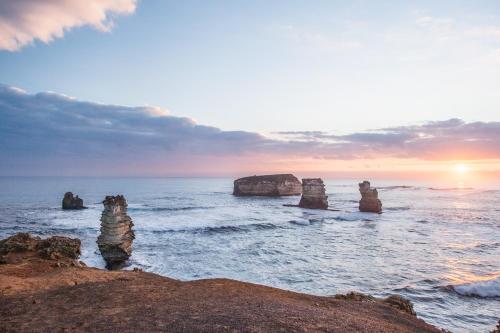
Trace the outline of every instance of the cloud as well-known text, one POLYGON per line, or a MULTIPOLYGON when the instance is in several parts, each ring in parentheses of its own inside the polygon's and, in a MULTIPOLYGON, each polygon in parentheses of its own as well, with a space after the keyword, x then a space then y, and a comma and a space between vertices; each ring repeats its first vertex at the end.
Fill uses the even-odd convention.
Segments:
POLYGON ((0 50, 15 51, 38 40, 48 44, 56 38, 61 38, 65 33, 73 28, 88 25, 102 31, 109 31, 113 26, 113 16, 132 14, 136 8, 136 0, 86 0, 82 1, 68 0, 16 0, 14 1, 0 1, 0 50))
POLYGON ((0 85, 0 175, 17 174, 102 174, 103 169, 112 174, 137 174, 160 173, 172 170, 193 172, 203 170, 237 170, 242 167, 234 161, 243 161, 257 165, 283 159, 320 159, 343 160, 389 158, 436 160, 459 159, 500 159, 500 122, 477 122, 467 123, 459 119, 430 122, 418 125, 393 127, 342 135, 319 131, 285 132, 275 132, 273 138, 256 133, 243 131, 225 131, 214 127, 201 125, 189 118, 173 116, 165 110, 157 107, 132 107, 85 102, 68 96, 52 92, 32 94, 15 87, 0 85))
POLYGON ((491 38, 495 39, 500 40, 500 27, 496 26, 487 26, 485 27, 475 27, 465 31, 465 35, 473 37, 484 38, 491 38))
POLYGON ((291 25, 278 25, 276 27, 277 31, 291 41, 305 49, 310 49, 310 48, 327 51, 349 50, 362 48, 361 42, 348 38, 342 34, 332 36, 321 32, 309 30, 291 25))

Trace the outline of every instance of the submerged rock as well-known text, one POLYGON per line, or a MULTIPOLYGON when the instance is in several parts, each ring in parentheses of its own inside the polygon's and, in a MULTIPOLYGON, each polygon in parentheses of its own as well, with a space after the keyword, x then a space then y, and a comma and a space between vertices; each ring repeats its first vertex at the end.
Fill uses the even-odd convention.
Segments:
POLYGON ((366 181, 361 182, 363 183, 359 183, 359 190, 361 194, 362 198, 359 202, 359 210, 362 212, 366 212, 381 213, 382 209, 382 204, 378 197, 378 193, 376 188, 371 188, 370 182, 366 181))
POLYGON ((300 181, 292 174, 277 174, 273 175, 252 176, 241 178, 234 181, 234 186, 233 195, 238 196, 279 196, 300 195, 302 189, 300 181))
POLYGON ((73 196, 73 192, 66 192, 62 201, 62 209, 71 210, 83 209, 87 208, 83 205, 83 201, 82 199, 77 196, 79 195, 73 196))
POLYGON ((132 229, 133 224, 132 220, 127 214, 127 204, 125 198, 121 195, 115 196, 107 196, 103 202, 104 208, 101 218, 101 233, 97 239, 97 243, 100 251, 109 268, 111 268, 124 262, 131 256, 132 250, 132 242, 135 237, 134 233, 132 229))
POLYGON ((299 203, 299 207, 314 209, 328 209, 328 201, 325 192, 325 186, 321 178, 306 178, 302 180, 302 195, 301 199, 299 203))

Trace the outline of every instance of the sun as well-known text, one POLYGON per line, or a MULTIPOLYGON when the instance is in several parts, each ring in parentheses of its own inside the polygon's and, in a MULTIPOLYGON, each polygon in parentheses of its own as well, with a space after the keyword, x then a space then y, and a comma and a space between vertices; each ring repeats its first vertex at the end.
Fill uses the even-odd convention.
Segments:
POLYGON ((456 164, 454 167, 454 171, 459 174, 463 174, 467 173, 470 169, 467 165, 463 164, 456 164))

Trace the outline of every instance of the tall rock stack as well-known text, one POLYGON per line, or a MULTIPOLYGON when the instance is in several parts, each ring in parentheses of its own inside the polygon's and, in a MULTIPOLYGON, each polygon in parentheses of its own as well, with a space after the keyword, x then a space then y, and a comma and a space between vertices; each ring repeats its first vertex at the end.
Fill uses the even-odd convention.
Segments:
POLYGON ((359 190, 361 194, 362 198, 359 202, 359 210, 362 212, 366 212, 381 213, 382 209, 382 204, 378 197, 378 192, 376 188, 371 188, 370 182, 366 181, 361 182, 363 183, 359 183, 359 190))
POLYGON ((325 193, 325 186, 321 178, 306 178, 302 180, 302 195, 301 199, 299 203, 299 207, 314 209, 328 209, 328 202, 327 197, 325 193))
POLYGON ((121 194, 116 196, 107 196, 103 202, 104 208, 101 218, 101 233, 97 239, 97 243, 100 251, 109 268, 111 268, 124 262, 130 257, 132 250, 132 242, 135 237, 134 233, 132 229, 133 224, 132 220, 127 214, 127 203, 125 199, 121 194))

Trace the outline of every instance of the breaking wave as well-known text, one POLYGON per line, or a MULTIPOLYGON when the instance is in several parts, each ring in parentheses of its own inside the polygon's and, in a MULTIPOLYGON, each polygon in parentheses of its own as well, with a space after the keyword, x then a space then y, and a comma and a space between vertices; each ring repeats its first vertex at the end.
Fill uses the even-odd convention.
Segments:
POLYGON ((262 230, 270 230, 284 227, 269 223, 254 223, 252 224, 246 224, 237 226, 233 225, 211 226, 197 227, 177 229, 164 229, 154 230, 142 229, 136 228, 136 231, 149 232, 154 234, 169 233, 181 233, 204 234, 218 234, 231 233, 248 232, 262 230))
POLYGON ((129 206, 128 211, 137 212, 152 212, 171 211, 186 211, 193 210, 206 209, 210 209, 217 208, 214 206, 187 206, 185 207, 137 207, 139 208, 130 207, 129 206))
POLYGON ((473 296, 487 298, 496 297, 500 297, 500 277, 498 277, 490 280, 480 281, 468 283, 452 286, 454 291, 461 295, 468 296, 473 296))

